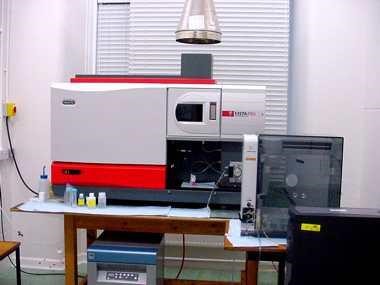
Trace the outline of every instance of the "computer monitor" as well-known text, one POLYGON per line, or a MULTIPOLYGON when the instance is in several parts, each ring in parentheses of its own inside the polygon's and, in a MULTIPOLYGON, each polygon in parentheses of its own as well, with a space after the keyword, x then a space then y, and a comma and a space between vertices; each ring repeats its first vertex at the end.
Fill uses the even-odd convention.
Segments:
POLYGON ((299 206, 324 207, 339 207, 340 205, 343 152, 343 137, 306 136, 284 135, 260 135, 258 150, 258 178, 256 206, 257 210, 256 219, 256 227, 259 232, 270 237, 285 237, 288 223, 288 209, 290 205, 299 206))

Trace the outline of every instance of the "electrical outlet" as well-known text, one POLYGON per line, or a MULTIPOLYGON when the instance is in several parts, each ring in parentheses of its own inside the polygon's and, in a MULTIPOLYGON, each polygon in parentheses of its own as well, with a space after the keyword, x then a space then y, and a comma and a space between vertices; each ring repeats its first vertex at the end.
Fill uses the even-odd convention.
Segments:
POLYGON ((12 102, 8 102, 4 104, 4 116, 7 117, 12 117, 16 115, 16 104, 12 102))

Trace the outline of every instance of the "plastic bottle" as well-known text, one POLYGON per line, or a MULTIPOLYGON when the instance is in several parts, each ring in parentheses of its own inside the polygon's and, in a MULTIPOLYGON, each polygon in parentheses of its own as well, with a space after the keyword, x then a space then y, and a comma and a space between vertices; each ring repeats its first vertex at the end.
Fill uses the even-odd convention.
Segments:
POLYGON ((66 184, 66 186, 64 196, 64 202, 66 206, 72 207, 76 207, 77 205, 77 194, 78 190, 76 188, 69 184, 66 184))
POLYGON ((45 201, 48 199, 50 183, 49 184, 48 176, 45 171, 46 170, 46 166, 43 166, 43 170, 39 180, 38 187, 39 202, 40 201, 45 201))
POLYGON ((98 197, 98 208, 106 208, 106 193, 104 192, 99 192, 98 197))
POLYGON ((71 192, 72 186, 70 184, 66 184, 64 196, 64 204, 67 206, 71 206, 71 192))
POLYGON ((94 193, 89 193, 89 195, 90 196, 86 197, 87 207, 90 208, 96 208, 96 199, 94 195, 94 193))
POLYGON ((70 206, 73 207, 77 207, 77 202, 78 192, 77 188, 73 187, 71 189, 70 202, 70 206))
POLYGON ((78 199, 78 206, 84 206, 85 204, 84 194, 82 193, 80 193, 78 199))

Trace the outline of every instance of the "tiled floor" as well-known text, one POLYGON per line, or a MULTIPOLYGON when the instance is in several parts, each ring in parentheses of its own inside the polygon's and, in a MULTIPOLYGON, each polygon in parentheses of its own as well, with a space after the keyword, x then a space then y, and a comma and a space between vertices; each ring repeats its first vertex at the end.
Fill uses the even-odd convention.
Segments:
MULTIPOLYGON (((240 277, 239 273, 235 272, 222 271, 201 269, 184 269, 180 277, 181 279, 202 280, 227 281, 238 281, 240 277)), ((64 276, 37 276, 22 274, 22 285, 50 285, 52 284, 57 285, 64 284, 64 276)), ((265 267, 260 270, 259 277, 260 275, 259 285, 276 285, 276 276, 275 272, 265 267)), ((15 271, 12 267, 7 270, 3 270, 0 273, 0 285, 15 285, 16 283, 15 271)), ((173 278, 176 274, 176 268, 167 268, 165 271, 165 276, 169 278, 173 278)), ((84 268, 80 268, 80 271, 84 271, 84 268)))

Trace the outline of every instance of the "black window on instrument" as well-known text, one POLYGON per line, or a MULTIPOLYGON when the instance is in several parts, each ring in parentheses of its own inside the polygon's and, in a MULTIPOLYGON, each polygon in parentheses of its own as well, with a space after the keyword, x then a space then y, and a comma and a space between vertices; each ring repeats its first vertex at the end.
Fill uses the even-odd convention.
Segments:
POLYGON ((203 104, 178 104, 176 108, 176 117, 177 121, 184 122, 202 122, 203 120, 203 104))

